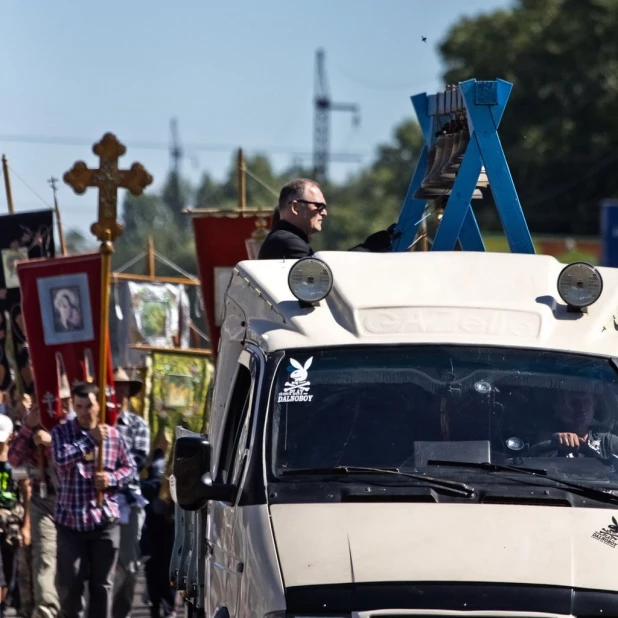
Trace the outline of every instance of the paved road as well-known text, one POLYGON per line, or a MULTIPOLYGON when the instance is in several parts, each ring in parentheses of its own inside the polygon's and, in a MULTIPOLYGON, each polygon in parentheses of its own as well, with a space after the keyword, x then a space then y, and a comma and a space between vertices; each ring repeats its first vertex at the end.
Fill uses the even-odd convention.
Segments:
MULTIPOLYGON (((150 618, 150 610, 149 606, 145 605, 142 598, 142 595, 145 589, 145 579, 142 571, 140 571, 136 590, 131 618, 150 618)), ((13 608, 7 608, 5 611, 5 618, 16 618, 17 614, 13 608)), ((177 608, 178 615, 181 616, 181 607, 180 604, 177 608)))

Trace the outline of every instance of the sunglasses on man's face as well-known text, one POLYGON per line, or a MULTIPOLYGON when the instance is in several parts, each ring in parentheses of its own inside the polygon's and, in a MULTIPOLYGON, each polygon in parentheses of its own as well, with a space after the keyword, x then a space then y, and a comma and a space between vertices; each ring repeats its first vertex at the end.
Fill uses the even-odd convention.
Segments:
POLYGON ((312 205, 316 207, 317 212, 320 213, 328 207, 326 203, 316 202, 306 200, 298 199, 299 200, 294 200, 294 201, 308 205, 312 205))

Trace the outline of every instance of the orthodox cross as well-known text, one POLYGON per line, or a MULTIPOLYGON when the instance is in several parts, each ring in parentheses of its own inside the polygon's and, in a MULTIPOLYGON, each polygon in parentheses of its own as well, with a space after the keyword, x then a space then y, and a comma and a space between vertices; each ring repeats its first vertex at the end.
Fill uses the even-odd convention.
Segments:
POLYGON ((51 393, 47 392, 42 399, 43 403, 45 403, 47 407, 47 412, 50 417, 55 417, 56 411, 53 405, 56 401, 56 397, 51 393))
POLYGON ((153 179, 140 163, 135 163, 127 170, 118 169, 118 159, 126 153, 126 147, 111 133, 106 133, 101 140, 93 146, 93 152, 100 158, 100 166, 97 170, 88 168, 85 162, 79 161, 74 164, 73 168, 64 174, 63 179, 78 194, 83 194, 88 187, 97 187, 99 191, 98 221, 92 225, 91 232, 102 242, 113 241, 123 232, 123 227, 117 220, 117 193, 120 188, 128 189, 135 196, 141 195, 146 187, 152 183, 153 179))

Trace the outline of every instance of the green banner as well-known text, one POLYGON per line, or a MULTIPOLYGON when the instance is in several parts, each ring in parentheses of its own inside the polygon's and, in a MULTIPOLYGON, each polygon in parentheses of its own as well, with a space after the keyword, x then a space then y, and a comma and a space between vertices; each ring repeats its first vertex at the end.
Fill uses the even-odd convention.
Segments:
POLYGON ((176 426, 181 426, 196 432, 206 432, 209 418, 208 395, 214 373, 213 362, 206 356, 179 354, 170 351, 165 353, 153 352, 151 404, 151 412, 149 416, 151 435, 156 436, 162 422, 174 432, 176 426))

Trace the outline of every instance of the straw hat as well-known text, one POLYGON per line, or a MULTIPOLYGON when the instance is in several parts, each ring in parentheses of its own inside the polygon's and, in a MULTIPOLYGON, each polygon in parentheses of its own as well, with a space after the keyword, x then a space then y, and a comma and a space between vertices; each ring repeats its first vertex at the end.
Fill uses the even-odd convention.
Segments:
POLYGON ((139 380, 129 378, 129 377, 125 370, 121 368, 117 368, 114 373, 114 385, 123 384, 129 384, 129 396, 132 397, 136 396, 140 391, 142 387, 142 382, 139 380))

